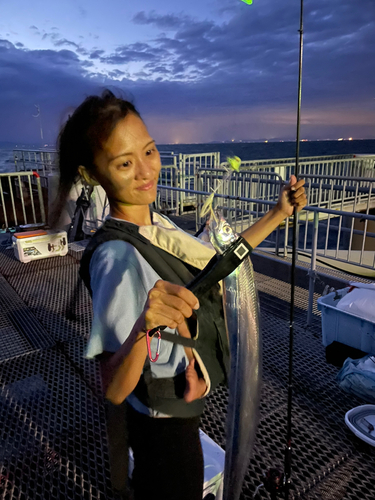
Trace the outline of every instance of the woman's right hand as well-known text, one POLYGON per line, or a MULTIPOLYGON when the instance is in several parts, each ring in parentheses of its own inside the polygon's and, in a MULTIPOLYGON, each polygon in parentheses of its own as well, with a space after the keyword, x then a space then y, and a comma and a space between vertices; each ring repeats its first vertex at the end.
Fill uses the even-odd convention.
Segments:
POLYGON ((185 319, 191 316, 194 309, 199 309, 199 302, 192 292, 184 287, 164 281, 159 280, 149 292, 143 312, 133 327, 129 337, 116 352, 102 362, 102 369, 103 384, 106 394, 106 398, 114 404, 121 404, 124 400, 135 388, 141 376, 147 354, 146 341, 137 342, 145 337, 144 330, 150 330, 160 326, 166 326, 172 329, 178 328, 179 333, 184 336, 190 337, 185 319))
POLYGON ((190 317, 193 313, 193 311, 199 308, 199 301, 192 292, 184 287, 166 281, 158 280, 149 292, 147 301, 143 313, 145 329, 150 330, 159 326, 166 326, 172 329, 181 327, 184 323, 186 318, 190 317))

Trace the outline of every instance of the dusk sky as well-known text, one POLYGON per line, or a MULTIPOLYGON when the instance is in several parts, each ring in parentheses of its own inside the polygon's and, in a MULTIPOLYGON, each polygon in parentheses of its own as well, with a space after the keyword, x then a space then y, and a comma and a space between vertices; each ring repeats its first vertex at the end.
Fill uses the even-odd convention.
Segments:
MULTIPOLYGON (((296 129, 300 0, 254 0, 251 6, 237 0, 190 0, 186 3, 169 0, 63 0, 0 0, 0 141, 37 142, 40 136, 36 105, 40 106, 45 143, 53 144, 64 117, 88 95, 99 92, 106 87, 121 91, 136 104, 157 143, 181 143, 235 140, 295 139, 296 129)), ((310 139, 375 138, 375 0, 305 0, 301 138, 310 139)))

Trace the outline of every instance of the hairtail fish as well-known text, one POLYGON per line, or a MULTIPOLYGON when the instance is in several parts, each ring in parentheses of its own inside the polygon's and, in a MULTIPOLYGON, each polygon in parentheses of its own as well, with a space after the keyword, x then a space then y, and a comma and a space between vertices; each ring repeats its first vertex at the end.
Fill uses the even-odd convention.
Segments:
MULTIPOLYGON (((219 209, 213 209, 214 195, 225 183, 230 182, 231 170, 224 175, 222 182, 208 198, 202 208, 201 217, 210 214, 208 228, 210 239, 217 254, 197 276, 186 287, 198 296, 208 290, 221 279, 224 283, 223 300, 230 352, 229 396, 226 429, 226 444, 223 500, 239 500, 243 482, 248 465, 256 432, 260 395, 261 373, 261 337, 259 325, 259 307, 252 264, 249 255, 249 246, 240 235, 236 234, 219 209)), ((241 163, 238 157, 228 158, 228 162, 232 169, 238 171, 241 163)), ((163 327, 154 329, 160 331, 163 327)))
MULTIPOLYGON (((226 426, 226 447, 224 479, 224 493, 223 500, 238 500, 240 496, 243 482, 249 462, 257 426, 261 379, 261 335, 259 325, 259 306, 252 264, 249 255, 235 270, 224 279, 223 295, 224 309, 231 356, 229 383, 229 396, 226 426)), ((214 192, 207 201, 203 209, 203 214, 210 212, 210 218, 208 228, 210 239, 217 253, 221 254, 239 238, 227 221, 220 210, 212 208, 214 197, 214 192)), ((238 157, 228 158, 228 162, 232 169, 238 171, 241 161, 238 157)), ((230 178, 230 172, 224 176, 223 182, 228 182, 230 178)))

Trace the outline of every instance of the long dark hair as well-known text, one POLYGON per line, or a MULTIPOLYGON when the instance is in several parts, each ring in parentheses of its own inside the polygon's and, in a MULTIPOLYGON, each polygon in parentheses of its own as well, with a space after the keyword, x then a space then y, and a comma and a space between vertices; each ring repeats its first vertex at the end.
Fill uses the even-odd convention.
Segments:
POLYGON ((60 216, 73 185, 79 177, 78 168, 82 164, 87 170, 94 169, 94 157, 111 134, 118 122, 130 113, 141 116, 131 102, 115 96, 110 90, 105 89, 100 97, 95 95, 87 97, 81 105, 74 111, 60 131, 57 142, 58 155, 59 177, 58 193, 49 218, 51 226, 55 227, 59 220, 60 216))

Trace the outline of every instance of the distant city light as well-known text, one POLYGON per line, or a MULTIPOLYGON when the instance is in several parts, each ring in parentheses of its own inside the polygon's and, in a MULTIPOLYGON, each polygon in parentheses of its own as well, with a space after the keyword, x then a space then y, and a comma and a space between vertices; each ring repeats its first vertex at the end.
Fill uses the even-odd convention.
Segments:
POLYGON ((348 140, 351 141, 354 139, 351 137, 349 137, 348 140))
POLYGON ((344 139, 343 138, 339 138, 338 141, 343 141, 344 139))

